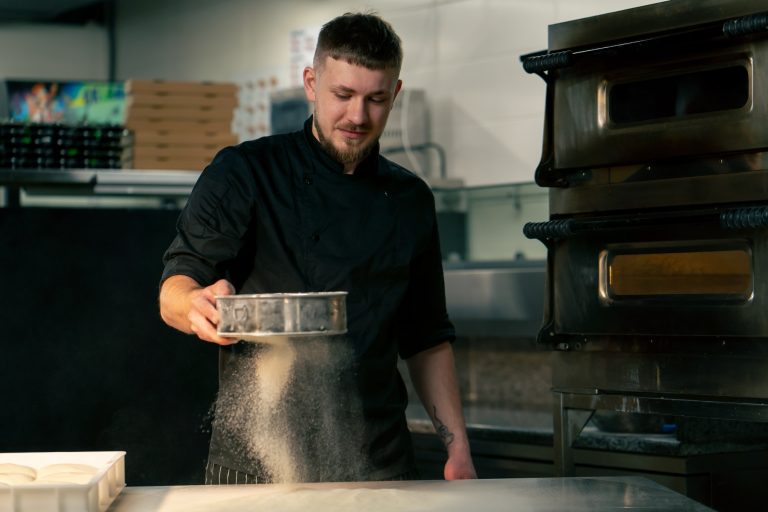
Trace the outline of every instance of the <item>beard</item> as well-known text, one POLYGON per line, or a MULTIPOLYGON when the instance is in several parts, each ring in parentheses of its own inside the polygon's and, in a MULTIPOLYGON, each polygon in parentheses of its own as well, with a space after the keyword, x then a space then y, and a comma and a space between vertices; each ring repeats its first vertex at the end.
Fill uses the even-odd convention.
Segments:
MULTIPOLYGON (((367 142, 362 143, 358 146, 348 145, 346 149, 339 149, 326 137, 321 128, 318 121, 317 109, 316 107, 313 117, 313 122, 321 147, 335 160, 343 165, 353 164, 361 162, 370 154, 378 141, 379 140, 375 138, 367 142)), ((354 130, 355 127, 346 127, 344 128, 354 130)))

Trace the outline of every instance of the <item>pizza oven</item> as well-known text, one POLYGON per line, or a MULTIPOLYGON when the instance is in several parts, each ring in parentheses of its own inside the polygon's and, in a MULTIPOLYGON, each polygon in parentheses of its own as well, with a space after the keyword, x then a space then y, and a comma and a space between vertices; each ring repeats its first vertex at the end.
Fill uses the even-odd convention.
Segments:
POLYGON ((542 157, 535 173, 536 183, 549 189, 550 219, 526 224, 524 234, 547 246, 547 279, 544 318, 538 339, 554 349, 555 433, 556 467, 561 476, 573 473, 571 444, 595 410, 762 421, 768 421, 768 92, 768 4, 751 0, 673 0, 629 10, 549 26, 548 50, 521 57, 525 71, 541 76, 547 85, 542 157))

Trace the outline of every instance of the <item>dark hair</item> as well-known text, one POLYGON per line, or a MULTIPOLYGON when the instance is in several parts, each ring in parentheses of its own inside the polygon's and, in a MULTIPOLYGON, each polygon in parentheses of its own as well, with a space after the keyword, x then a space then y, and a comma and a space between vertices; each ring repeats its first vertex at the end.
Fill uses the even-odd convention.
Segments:
POLYGON ((324 24, 319 34, 317 45, 314 56, 314 67, 322 66, 326 56, 371 69, 384 69, 391 68, 399 71, 403 57, 400 38, 395 32, 391 25, 373 13, 346 13, 324 24))

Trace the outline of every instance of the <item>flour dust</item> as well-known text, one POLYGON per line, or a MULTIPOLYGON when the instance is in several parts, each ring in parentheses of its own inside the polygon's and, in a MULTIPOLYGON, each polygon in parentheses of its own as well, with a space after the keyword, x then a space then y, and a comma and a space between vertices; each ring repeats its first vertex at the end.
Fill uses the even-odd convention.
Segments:
POLYGON ((344 336, 320 336, 309 338, 283 338, 256 344, 239 355, 238 371, 221 389, 217 400, 214 427, 220 438, 226 438, 231 451, 238 452, 244 465, 253 460, 259 461, 259 471, 273 483, 365 480, 369 468, 363 443, 362 407, 355 380, 352 349, 344 336))

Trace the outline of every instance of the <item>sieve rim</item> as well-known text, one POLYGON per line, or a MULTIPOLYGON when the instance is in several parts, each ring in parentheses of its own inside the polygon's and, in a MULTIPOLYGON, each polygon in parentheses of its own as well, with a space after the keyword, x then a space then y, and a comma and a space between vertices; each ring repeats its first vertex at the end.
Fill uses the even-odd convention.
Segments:
POLYGON ((222 295, 218 295, 214 296, 216 300, 257 299, 302 298, 312 298, 335 297, 339 297, 348 295, 348 291, 328 291, 326 292, 299 292, 277 293, 244 294, 222 295))

